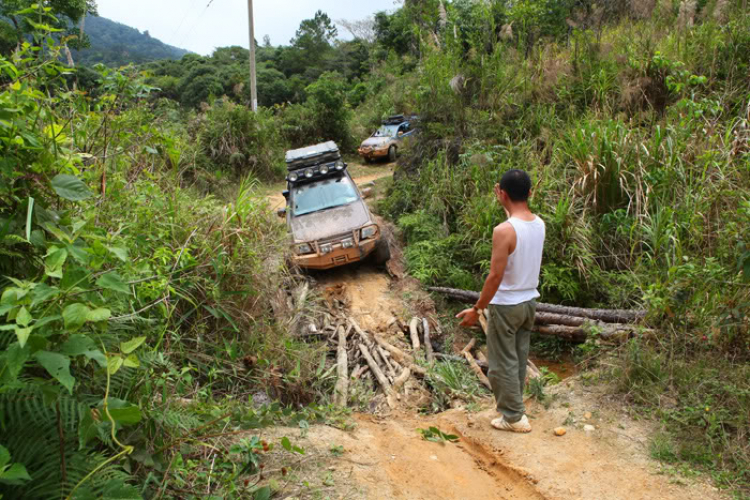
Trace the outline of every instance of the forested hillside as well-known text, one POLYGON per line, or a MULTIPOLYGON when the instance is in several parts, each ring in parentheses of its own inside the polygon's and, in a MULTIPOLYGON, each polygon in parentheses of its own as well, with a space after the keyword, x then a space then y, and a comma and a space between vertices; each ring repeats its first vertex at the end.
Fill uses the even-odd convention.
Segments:
MULTIPOLYGON (((744 0, 485 1, 407 0, 400 9, 337 25, 323 11, 303 22, 290 45, 258 47, 259 112, 248 109, 248 50, 222 47, 209 57, 187 54, 178 60, 146 61, 177 51, 127 29, 107 30, 102 47, 135 37, 143 52, 101 52, 110 64, 146 63, 125 69, 70 69, 60 37, 74 49, 75 26, 94 3, 76 0, 36 3, 20 0, 2 4, 0 15, 10 16, 0 46, 0 489, 3 498, 316 498, 332 492, 332 471, 319 472, 320 490, 289 472, 308 460, 298 442, 317 421, 349 430, 351 410, 335 400, 336 361, 323 332, 299 333, 306 320, 332 314, 336 301, 324 300, 289 262, 285 229, 269 208, 265 192, 285 178, 284 150, 333 139, 350 155, 385 115, 419 113, 419 133, 401 152, 394 177, 377 208, 401 233, 406 272, 422 284, 477 290, 488 270, 493 226, 506 219, 491 190, 506 169, 525 168, 533 178, 532 208, 548 223, 541 288, 544 302, 585 307, 645 308, 648 312, 640 334, 613 345, 596 326, 587 329, 585 344, 539 337, 532 348, 543 354, 571 353, 583 371, 583 383, 601 385, 636 420, 650 421, 658 430, 647 445, 651 457, 674 466, 675 481, 703 474, 728 493, 744 499, 750 491, 750 17, 744 0), (337 29, 349 29, 354 40, 340 41, 337 29)), ((447 358, 430 362, 420 355, 409 360, 436 397, 419 408, 423 414, 444 410, 463 397, 470 413, 483 389, 467 366, 447 358)), ((357 410, 370 411, 376 384, 355 380, 357 410)), ((423 437, 446 444, 456 436, 420 428, 423 437)), ((445 317, 444 341, 448 347, 459 332, 445 317)), ((337 443, 324 442, 331 457, 345 453, 337 443)), ((85 21, 96 55, 92 19, 85 21)), ((539 381, 534 392, 541 402, 544 388, 539 381)))
POLYGON ((125 66, 129 64, 140 64, 148 62, 169 59, 179 59, 189 51, 168 45, 157 39, 151 37, 148 31, 141 32, 136 29, 99 16, 90 16, 85 19, 84 30, 88 40, 88 47, 73 51, 73 56, 76 63, 88 66, 100 63, 113 67, 125 66))

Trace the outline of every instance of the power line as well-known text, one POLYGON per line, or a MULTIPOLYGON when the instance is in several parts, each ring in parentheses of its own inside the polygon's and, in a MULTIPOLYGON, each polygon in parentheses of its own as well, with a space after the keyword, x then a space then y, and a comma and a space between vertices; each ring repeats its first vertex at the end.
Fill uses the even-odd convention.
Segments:
POLYGON ((194 29, 197 25, 199 21, 201 21, 206 12, 209 8, 214 2, 216 0, 209 0, 206 6, 183 38, 180 43, 180 47, 182 46, 189 35, 191 35, 194 29))
POLYGON ((186 9, 184 14, 178 26, 169 39, 169 45, 173 42, 175 37, 182 27, 188 16, 195 6, 196 0, 192 0, 190 6, 186 9))

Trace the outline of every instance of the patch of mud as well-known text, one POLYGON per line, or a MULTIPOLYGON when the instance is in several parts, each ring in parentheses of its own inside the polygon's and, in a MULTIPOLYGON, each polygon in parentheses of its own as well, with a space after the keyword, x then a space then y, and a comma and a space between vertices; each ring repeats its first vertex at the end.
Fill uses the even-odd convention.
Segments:
POLYGON ((388 276, 371 264, 363 264, 339 268, 324 272, 316 273, 314 277, 318 284, 318 288, 328 295, 335 293, 339 299, 347 303, 351 315, 363 329, 370 331, 384 331, 390 319, 394 316, 399 316, 403 308, 402 302, 390 293, 390 280, 388 276))
POLYGON ((357 427, 350 433, 330 428, 316 427, 308 434, 307 444, 315 449, 326 449, 332 446, 342 446, 345 454, 334 462, 337 473, 351 483, 358 485, 357 494, 348 498, 395 500, 471 499, 482 500, 513 499, 541 499, 545 497, 538 492, 530 479, 509 467, 505 467, 501 459, 489 450, 483 450, 480 444, 464 442, 442 444, 423 440, 417 429, 441 424, 426 418, 417 418, 409 414, 397 414, 383 420, 365 415, 355 415, 357 427))

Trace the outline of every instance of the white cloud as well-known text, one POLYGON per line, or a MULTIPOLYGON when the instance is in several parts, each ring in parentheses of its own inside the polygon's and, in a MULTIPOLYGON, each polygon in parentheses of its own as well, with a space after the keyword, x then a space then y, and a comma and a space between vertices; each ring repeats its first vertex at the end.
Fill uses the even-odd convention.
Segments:
MULTIPOLYGON (((248 29, 247 0, 97 0, 99 15, 143 31, 148 30, 152 36, 170 44, 202 54, 208 54, 218 47, 234 45, 249 46, 248 29)), ((288 44, 302 20, 313 17, 317 9, 326 12, 333 20, 342 19, 356 20, 364 18, 382 10, 391 10, 399 4, 399 0, 254 0, 256 40, 262 41, 264 35, 270 35, 273 45, 288 44)))

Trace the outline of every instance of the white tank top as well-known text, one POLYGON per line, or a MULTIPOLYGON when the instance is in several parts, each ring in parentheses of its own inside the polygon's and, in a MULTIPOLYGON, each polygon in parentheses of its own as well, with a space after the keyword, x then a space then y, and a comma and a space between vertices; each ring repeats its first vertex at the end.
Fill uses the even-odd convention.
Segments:
POLYGON ((509 257, 502 282, 491 303, 497 305, 516 305, 536 299, 540 297, 538 290, 543 249, 546 233, 545 225, 541 218, 537 217, 531 221, 526 221, 512 216, 508 221, 514 228, 517 238, 515 250, 509 257))

